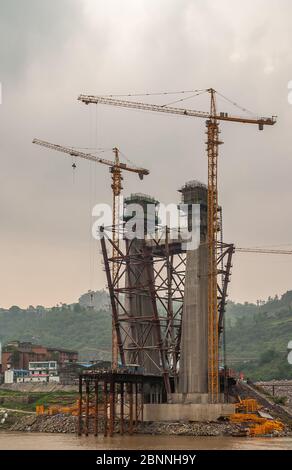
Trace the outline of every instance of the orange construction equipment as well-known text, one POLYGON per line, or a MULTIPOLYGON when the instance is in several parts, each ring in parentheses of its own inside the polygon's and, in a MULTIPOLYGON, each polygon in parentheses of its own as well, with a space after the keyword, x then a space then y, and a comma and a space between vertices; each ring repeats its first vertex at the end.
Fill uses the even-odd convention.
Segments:
POLYGON ((267 420, 264 418, 262 418, 255 414, 245 413, 235 413, 231 415, 230 416, 230 421, 234 423, 255 423, 262 424, 267 420))
POLYGON ((230 422, 239 424, 246 425, 246 435, 254 437, 258 436, 274 434, 272 433, 276 432, 281 432, 284 428, 284 424, 279 421, 272 419, 267 419, 260 416, 256 414, 259 409, 262 408, 255 399, 250 398, 242 400, 239 398, 240 401, 236 404, 236 413, 232 414, 229 418, 230 422))
POLYGON ((238 403, 236 403, 236 411, 240 411, 248 413, 252 413, 257 411, 261 408, 262 408, 255 399, 247 398, 249 399, 240 400, 240 402, 238 403))
POLYGON ((264 420, 266 421, 262 424, 257 424, 250 427, 249 431, 249 435, 252 436, 257 436, 271 434, 275 432, 282 432, 284 428, 284 426, 281 422, 273 420, 264 420))
POLYGON ((45 410, 44 405, 37 405, 36 408, 36 415, 41 415, 45 414, 45 410))
MULTIPOLYGON (((77 416, 78 415, 79 405, 79 400, 77 400, 74 404, 66 406, 58 406, 54 405, 50 406, 46 409, 45 409, 44 405, 37 405, 36 408, 36 414, 39 415, 43 415, 45 414, 50 416, 58 414, 69 414, 73 416, 77 416)), ((95 411, 95 407, 91 406, 90 408, 89 406, 89 415, 94 415, 95 411)), ((85 413, 85 407, 86 405, 84 401, 82 404, 82 408, 85 413)))

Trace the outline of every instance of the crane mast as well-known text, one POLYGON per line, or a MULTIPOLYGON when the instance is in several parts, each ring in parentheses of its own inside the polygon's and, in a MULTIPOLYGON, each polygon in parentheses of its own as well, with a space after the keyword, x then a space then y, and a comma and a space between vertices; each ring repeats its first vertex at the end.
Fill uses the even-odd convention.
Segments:
POLYGON ((238 116, 233 116, 226 113, 218 113, 216 105, 216 91, 211 88, 206 90, 210 95, 210 109, 208 112, 174 107, 119 99, 110 97, 80 94, 78 100, 86 104, 101 104, 162 113, 179 115, 185 117, 196 117, 206 119, 207 135, 208 179, 208 226, 207 230, 208 246, 208 385, 209 399, 211 403, 217 403, 219 399, 219 355, 218 310, 217 287, 217 235, 219 227, 218 222, 218 191, 217 186, 218 148, 221 143, 219 139, 219 121, 224 121, 259 125, 259 130, 263 130, 264 126, 267 125, 273 126, 276 122, 276 117, 260 117, 250 118, 238 116))
MULTIPOLYGON (((122 188, 122 176, 120 167, 119 154, 119 149, 115 147, 113 150, 115 157, 115 165, 111 168, 112 176, 112 186, 113 204, 112 202, 113 210, 113 223, 112 234, 113 240, 112 255, 113 259, 112 270, 112 277, 114 281, 118 273, 118 264, 116 260, 118 255, 119 243, 119 236, 120 206, 120 196, 122 188)), ((112 368, 117 370, 118 366, 118 343, 117 334, 114 321, 114 318, 112 318, 112 368)), ((118 308, 118 302, 117 304, 117 310, 118 308)))
POLYGON ((210 397, 210 401, 214 403, 218 400, 219 394, 219 373, 218 320, 217 287, 217 246, 218 222, 218 191, 217 186, 218 174, 217 176, 218 148, 220 143, 219 138, 219 125, 216 116, 216 99, 214 90, 212 88, 211 92, 210 119, 206 120, 207 134, 208 177, 208 199, 207 216, 208 263, 208 389, 210 397))

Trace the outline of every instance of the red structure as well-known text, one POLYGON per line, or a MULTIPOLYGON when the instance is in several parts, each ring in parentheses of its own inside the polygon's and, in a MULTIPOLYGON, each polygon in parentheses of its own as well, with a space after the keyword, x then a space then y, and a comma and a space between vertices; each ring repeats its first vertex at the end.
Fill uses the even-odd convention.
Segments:
POLYGON ((169 240, 169 229, 161 230, 159 236, 141 244, 136 243, 136 239, 126 240, 122 247, 118 247, 110 236, 110 232, 101 227, 102 234, 101 243, 104 264, 111 301, 112 312, 118 340, 118 344, 121 363, 125 367, 129 364, 138 364, 146 374, 154 374, 163 377, 166 391, 169 395, 173 388, 171 381, 175 384, 178 377, 178 367, 180 351, 181 327, 181 318, 183 306, 185 269, 185 255, 182 248, 181 240, 169 240), (113 276, 112 264, 117 263, 117 274, 113 276), (118 255, 114 257, 110 256, 113 246, 118 255), (155 366, 154 371, 148 367, 150 362, 155 366), (152 336, 154 341, 148 341, 152 336), (121 301, 122 295, 125 301, 121 301))
POLYGON ((52 360, 56 361, 61 364, 78 362, 78 352, 59 348, 50 348, 28 342, 13 341, 6 344, 2 350, 2 373, 9 368, 27 370, 29 362, 49 361, 52 360))

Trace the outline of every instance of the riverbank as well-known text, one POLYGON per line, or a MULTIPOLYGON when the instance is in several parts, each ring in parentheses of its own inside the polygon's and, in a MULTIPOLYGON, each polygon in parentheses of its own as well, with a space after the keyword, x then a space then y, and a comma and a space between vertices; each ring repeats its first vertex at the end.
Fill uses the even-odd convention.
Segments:
POLYGON ((44 405, 45 407, 54 406, 66 406, 74 404, 78 398, 78 393, 75 389, 71 390, 60 386, 51 388, 52 387, 41 386, 38 384, 26 384, 31 386, 25 388, 15 387, 18 385, 27 385, 25 384, 14 384, 13 388, 11 385, 7 386, 3 385, 0 388, 0 406, 7 409, 31 412, 35 412, 37 405, 44 405))
MULTIPOLYGON (((215 422, 199 422, 169 423, 163 422, 139 423, 135 432, 135 434, 153 435, 206 437, 231 436, 237 435, 242 432, 243 427, 239 424, 231 423, 227 421, 219 421, 215 422)), ((9 428, 10 431, 25 432, 59 433, 77 434, 77 417, 61 414, 51 416, 43 415, 38 416, 34 415, 18 417, 15 421, 9 428)), ((292 432, 288 427, 283 432, 279 433, 275 432, 274 436, 282 437, 287 436, 292 436, 292 432)), ((98 424, 99 429, 99 433, 103 434, 103 423, 101 419, 98 424)), ((93 419, 89 420, 89 431, 93 434, 93 419)), ((115 432, 119 433, 119 428, 117 423, 115 432)))
MULTIPOLYGON (((0 404, 6 411, 8 415, 3 422, 0 418, 0 430, 7 430, 17 432, 77 434, 77 417, 67 414, 41 415, 37 416, 35 410, 37 405, 43 405, 47 409, 51 406, 58 408, 75 404, 78 397, 77 391, 57 388, 48 392, 47 388, 42 386, 37 389, 18 390, 15 386, 13 389, 4 386, 0 388, 0 404)), ((191 421, 179 422, 151 422, 139 423, 135 432, 137 434, 149 435, 182 436, 213 436, 223 436, 245 435, 246 426, 239 423, 230 423, 226 419, 213 422, 195 422, 191 421)), ((275 419, 280 419, 285 425, 283 432, 275 431, 274 436, 292 436, 292 420, 285 410, 281 406, 269 401, 267 396, 261 394, 256 390, 258 400, 264 400, 262 410, 272 414, 275 419)), ((256 391, 245 384, 240 385, 245 389, 239 395, 244 396, 243 392, 249 396, 256 391)), ((94 418, 89 416, 89 432, 94 434, 94 418)), ((100 435, 104 433, 104 424, 101 416, 98 422, 100 435)), ((116 423, 115 435, 119 433, 119 423, 116 423)))
MULTIPOLYGON (((226 422, 190 423, 168 423, 157 422, 153 423, 140 423, 134 433, 140 434, 155 435, 174 435, 197 436, 220 436, 231 435, 239 431, 240 426, 226 422)), ((59 433, 77 433, 77 417, 59 414, 52 416, 47 416, 43 415, 37 416, 25 416, 15 422, 9 429, 13 431, 59 433)), ((103 422, 99 421, 99 432, 103 433, 103 422)), ((89 428, 93 432, 93 423, 90 419, 89 428)), ((118 432, 118 425, 116 430, 118 432)))
POLYGON ((39 392, 48 394, 54 392, 74 392, 78 393, 78 385, 65 385, 58 383, 36 382, 30 383, 26 383, 20 382, 22 383, 2 384, 0 387, 0 391, 8 391, 24 393, 39 393, 39 392))

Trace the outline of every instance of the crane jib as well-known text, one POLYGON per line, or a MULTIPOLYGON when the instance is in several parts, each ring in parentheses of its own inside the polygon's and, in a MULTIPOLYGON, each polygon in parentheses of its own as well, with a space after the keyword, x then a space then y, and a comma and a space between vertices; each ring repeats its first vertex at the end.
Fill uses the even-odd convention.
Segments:
POLYGON ((49 149, 64 153, 71 156, 75 157, 79 157, 88 160, 104 164, 113 168, 119 168, 126 171, 133 172, 138 174, 140 178, 144 175, 149 175, 149 170, 142 168, 136 167, 132 167, 124 163, 120 162, 118 164, 110 160, 105 159, 91 154, 82 152, 75 149, 71 147, 65 147, 60 145, 37 139, 33 139, 33 143, 49 149))
POLYGON ((265 125, 274 125, 276 122, 276 116, 268 117, 257 117, 253 118, 238 116, 233 116, 223 112, 214 116, 207 112, 189 109, 180 108, 132 101, 126 100, 122 100, 100 96, 86 95, 80 94, 78 100, 86 104, 102 104, 133 109, 138 109, 148 111, 152 111, 170 114, 175 114, 190 117, 196 117, 208 119, 212 118, 219 121, 225 121, 236 122, 259 125, 260 129, 265 125))

